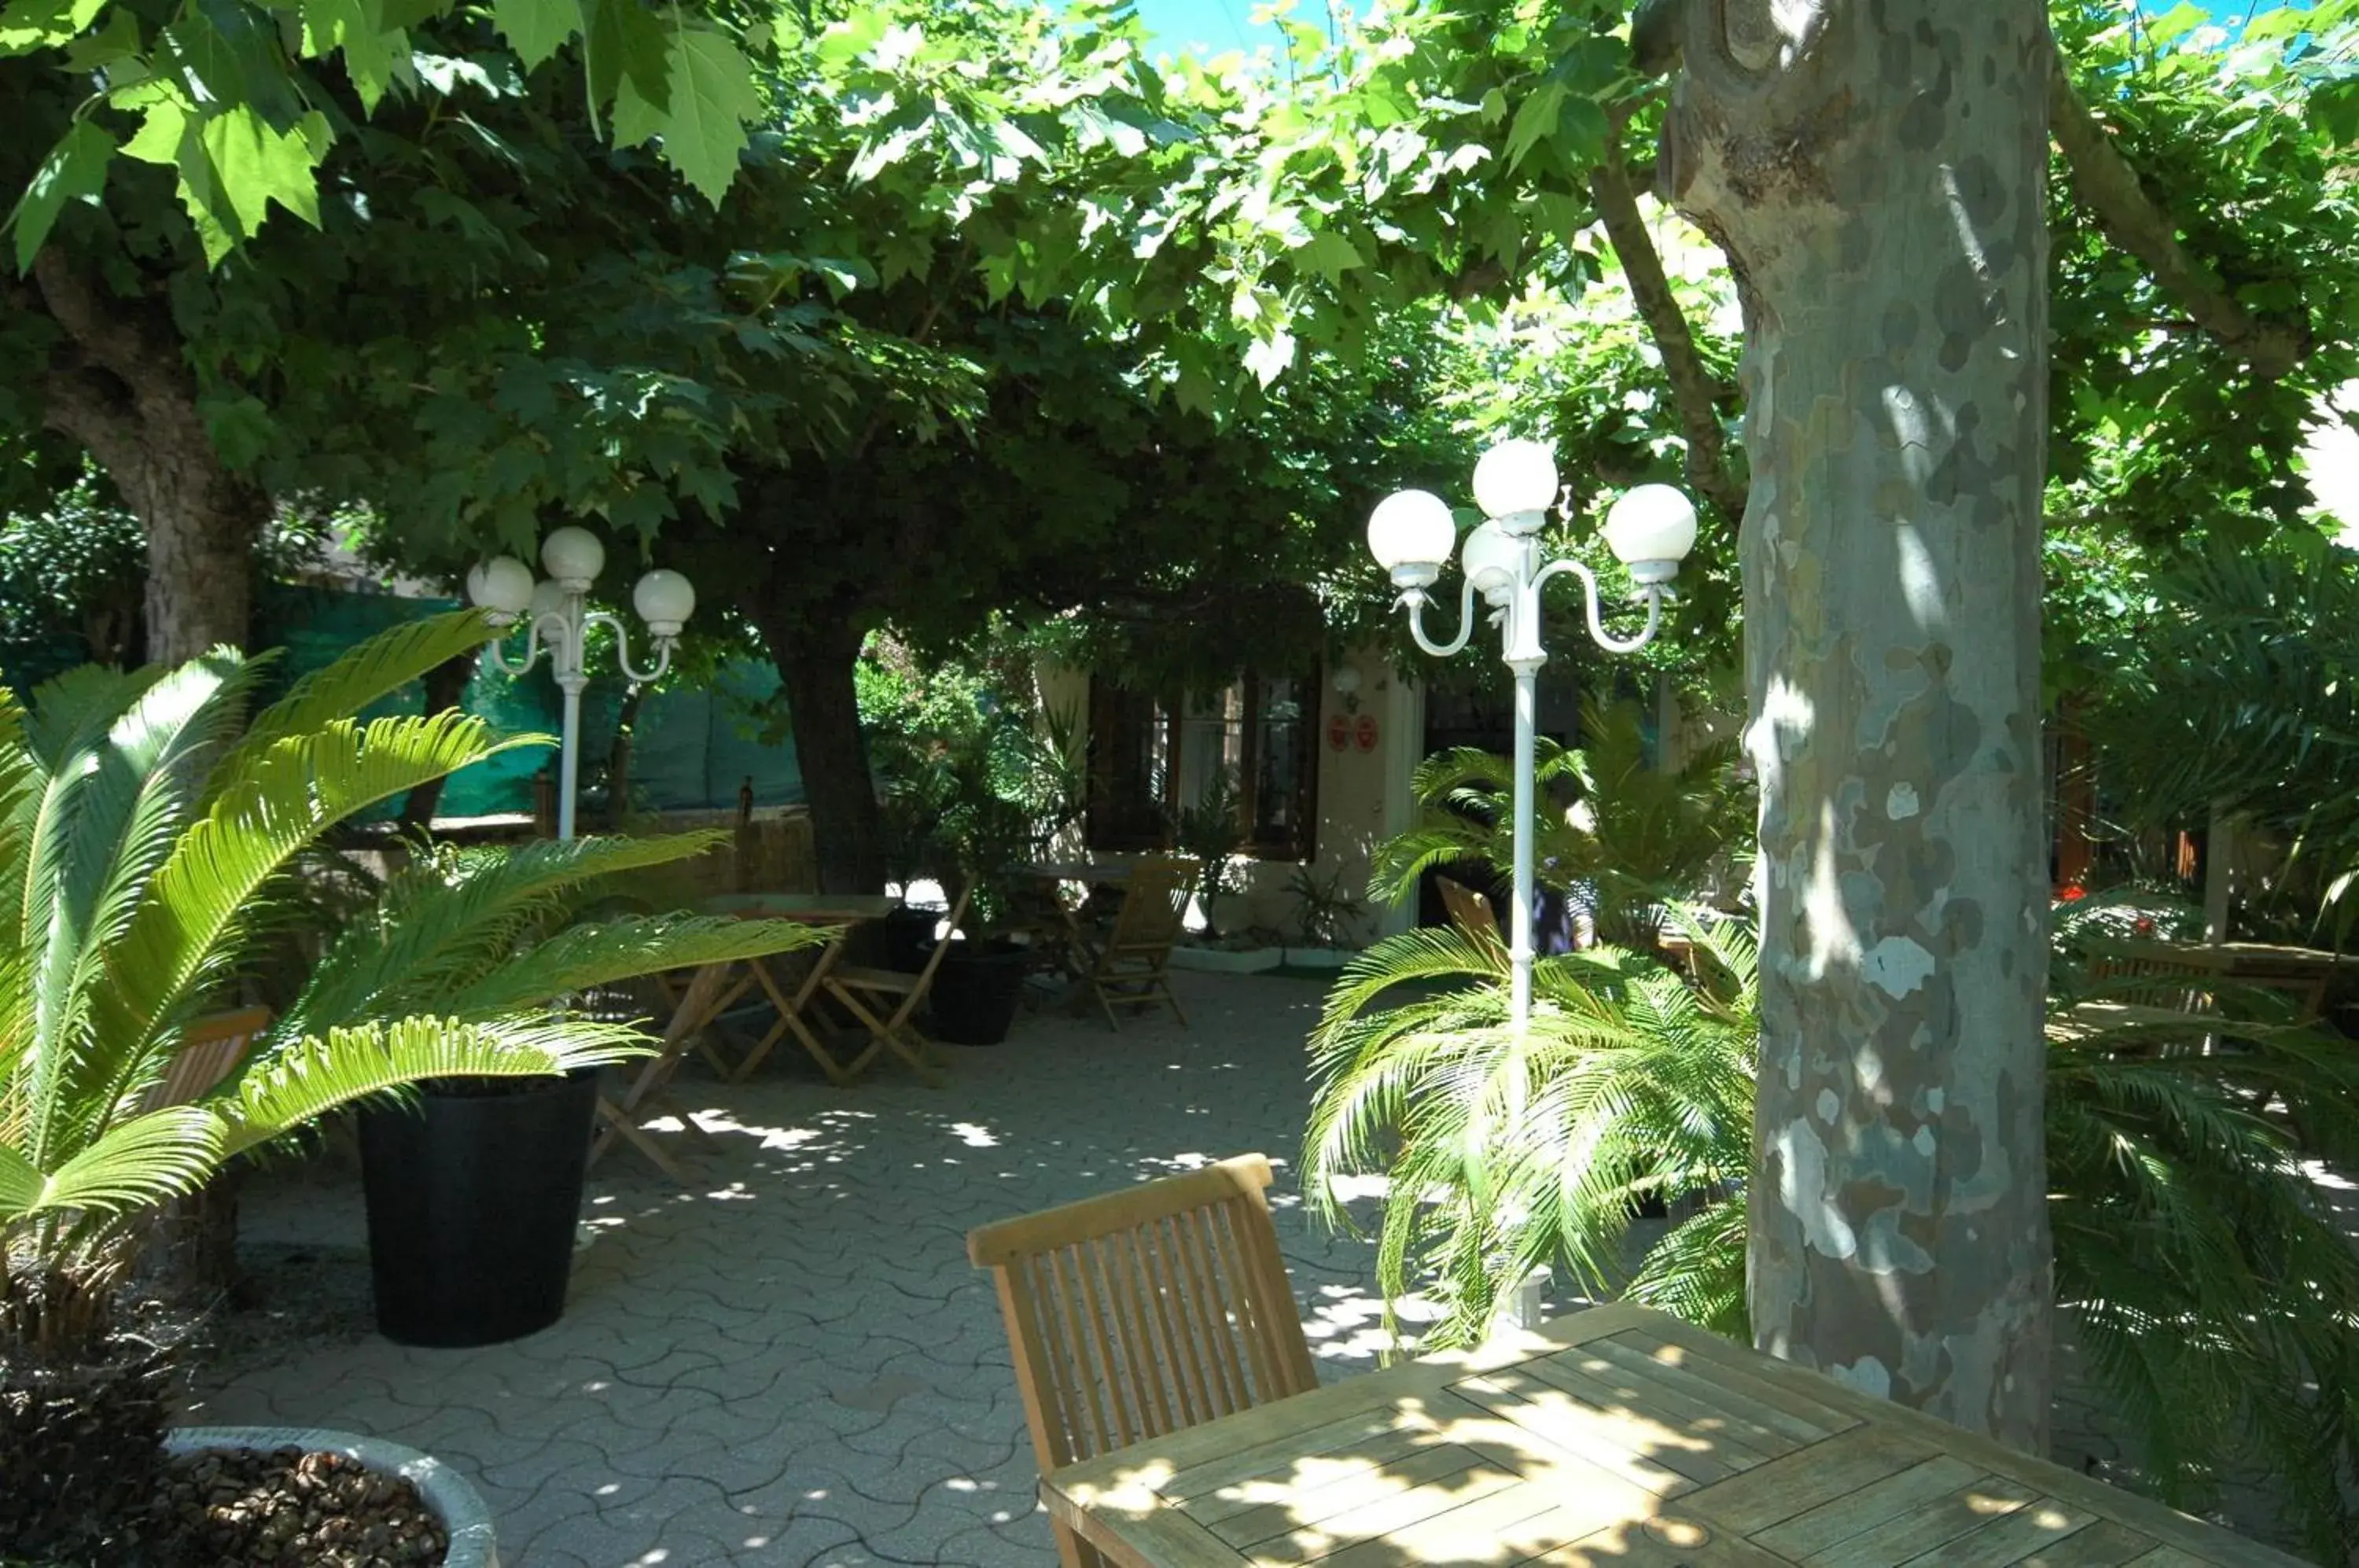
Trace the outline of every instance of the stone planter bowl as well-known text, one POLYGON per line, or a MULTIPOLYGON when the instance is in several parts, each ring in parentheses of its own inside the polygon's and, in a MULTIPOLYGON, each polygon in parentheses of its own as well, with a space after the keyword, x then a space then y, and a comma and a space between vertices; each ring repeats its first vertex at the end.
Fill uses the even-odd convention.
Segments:
POLYGON ((417 1450, 385 1441, 332 1430, 250 1426, 177 1428, 167 1434, 167 1451, 177 1455, 224 1450, 273 1451, 292 1446, 308 1453, 332 1453, 352 1458, 369 1469, 397 1475, 412 1482, 450 1540, 444 1568, 498 1568, 492 1517, 481 1497, 466 1477, 447 1465, 417 1450))

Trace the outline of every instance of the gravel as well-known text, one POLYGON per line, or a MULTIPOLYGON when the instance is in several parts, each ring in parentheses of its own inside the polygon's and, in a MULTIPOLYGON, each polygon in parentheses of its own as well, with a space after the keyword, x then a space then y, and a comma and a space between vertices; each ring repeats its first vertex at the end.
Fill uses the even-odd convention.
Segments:
POLYGON ((158 1523, 168 1540, 176 1537, 184 1568, 406 1568, 443 1563, 448 1540, 410 1481, 372 1471, 342 1455, 285 1448, 271 1452, 212 1452, 171 1460, 158 1503, 158 1523))

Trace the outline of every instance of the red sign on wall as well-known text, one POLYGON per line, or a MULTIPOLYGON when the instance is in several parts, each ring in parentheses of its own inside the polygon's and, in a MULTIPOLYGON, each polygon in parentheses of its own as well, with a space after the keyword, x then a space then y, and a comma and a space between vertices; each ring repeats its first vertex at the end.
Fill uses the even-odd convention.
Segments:
POLYGON ((1341 752, 1350 745, 1350 723, 1347 717, 1340 713, 1330 716, 1327 727, 1327 738, 1331 749, 1341 752))
POLYGON ((1379 730, 1377 723, 1373 714, 1364 714, 1359 717, 1355 733, 1355 739, 1359 749, 1364 752, 1372 752, 1376 748, 1379 739, 1379 730))

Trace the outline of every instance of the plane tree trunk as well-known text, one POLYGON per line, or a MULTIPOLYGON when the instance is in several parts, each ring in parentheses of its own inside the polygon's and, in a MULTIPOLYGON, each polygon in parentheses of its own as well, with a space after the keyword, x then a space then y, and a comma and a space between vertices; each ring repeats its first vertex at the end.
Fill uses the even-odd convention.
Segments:
POLYGON ((2038 671, 2041 505, 2046 415, 2044 191, 2050 39, 2038 0, 1685 0, 1663 169, 1673 199, 1728 251, 1746 309, 1745 447, 1752 472, 1742 543, 1751 752, 1760 781, 1763 1033, 1748 1275, 1755 1339, 1763 1349, 2030 1451, 2046 1443, 2053 1306, 2042 1124, 2046 911, 2038 671))
POLYGON ((37 256, 33 283, 42 305, 62 332, 41 383, 47 425, 80 442, 106 468, 119 493, 142 523, 147 549, 145 618, 148 660, 177 664, 220 645, 244 647, 250 631, 254 548, 270 511, 267 494, 228 470, 213 445, 177 333, 155 303, 104 297, 54 248, 37 256))

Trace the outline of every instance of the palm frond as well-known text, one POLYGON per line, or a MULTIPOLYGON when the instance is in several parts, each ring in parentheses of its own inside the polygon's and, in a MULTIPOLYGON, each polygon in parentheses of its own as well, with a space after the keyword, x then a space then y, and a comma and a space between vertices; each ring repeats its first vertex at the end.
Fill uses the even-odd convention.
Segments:
POLYGON ((288 1040, 356 1022, 392 996, 448 997, 510 960, 517 939, 557 896, 619 875, 694 858, 726 836, 717 831, 650 837, 593 837, 417 856, 380 897, 375 918, 353 921, 336 935, 274 1030, 274 1039, 288 1040))
POLYGON ((164 1047, 206 979, 220 975, 234 953, 234 939, 255 895, 294 852, 336 824, 384 799, 509 749, 518 743, 495 740, 484 721, 462 713, 383 718, 362 725, 342 719, 275 743, 181 834, 109 958, 109 982, 93 1008, 97 1036, 106 1045, 75 1066, 83 1105, 99 1104, 103 1086, 137 1076, 139 1057, 164 1047))
POLYGON ((462 986, 413 989, 399 981, 387 987, 386 1001, 397 1009, 424 1011, 472 1019, 503 1015, 568 994, 584 992, 658 972, 752 958, 823 945, 835 935, 835 929, 793 921, 676 914, 629 917, 572 924, 511 957, 462 986))
POLYGON ((114 1214, 145 1208, 196 1189, 217 1168, 222 1157, 222 1126, 216 1117, 201 1108, 184 1105, 160 1109, 117 1123, 44 1177, 19 1156, 13 1166, 0 1166, 0 1225, 53 1214, 114 1214), (24 1178, 32 1175, 29 1192, 24 1178))
POLYGON ((448 1077, 541 1077, 619 1062, 652 1049, 645 1034, 625 1026, 576 1018, 537 1015, 483 1023, 419 1015, 338 1029, 304 1040, 244 1074, 237 1083, 206 1104, 223 1122, 223 1156, 226 1158, 276 1140, 343 1105, 418 1082, 448 1077))
POLYGON ((223 757, 209 779, 207 796, 217 796, 250 779, 282 742, 347 722, 446 661, 484 647, 494 630, 481 610, 453 611, 397 626, 359 643, 329 664, 295 681, 284 695, 256 714, 239 743, 223 757))

